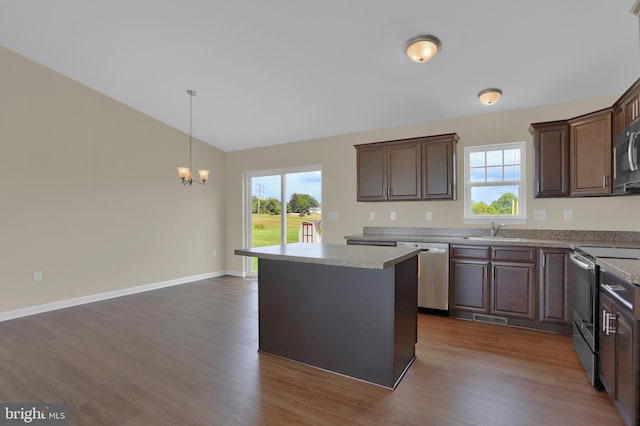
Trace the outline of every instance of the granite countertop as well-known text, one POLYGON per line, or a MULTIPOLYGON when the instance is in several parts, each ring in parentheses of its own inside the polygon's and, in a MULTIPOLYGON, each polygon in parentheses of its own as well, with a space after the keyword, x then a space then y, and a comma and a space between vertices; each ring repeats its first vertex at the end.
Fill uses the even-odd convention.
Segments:
POLYGON ((609 272, 618 277, 634 284, 640 286, 640 259, 627 259, 605 258, 599 258, 596 263, 609 272))
POLYGON ((610 241, 578 240, 560 240, 536 238, 497 236, 496 237, 471 235, 472 236, 420 235, 392 234, 368 234, 358 234, 348 235, 344 237, 346 240, 369 241, 391 241, 422 242, 442 243, 472 245, 480 245, 485 246, 490 245, 525 246, 576 249, 576 247, 583 246, 618 247, 623 248, 640 248, 640 242, 610 241))
POLYGON ((292 261, 296 262, 373 269, 383 269, 394 265, 419 254, 420 250, 414 248, 402 247, 356 246, 350 245, 330 244, 294 243, 285 245, 277 245, 262 247, 237 249, 233 252, 238 255, 274 260, 292 261))
MULTIPOLYGON (((381 227, 364 227, 363 234, 346 235, 345 240, 368 241, 392 241, 425 242, 488 246, 519 246, 574 249, 581 246, 615 247, 624 248, 640 248, 640 233, 632 231, 529 230, 525 229, 501 229, 498 237, 489 237, 488 229, 466 228, 403 228, 381 227)), ((640 286, 640 259, 622 259, 600 258, 596 261, 599 265, 620 278, 640 286)))

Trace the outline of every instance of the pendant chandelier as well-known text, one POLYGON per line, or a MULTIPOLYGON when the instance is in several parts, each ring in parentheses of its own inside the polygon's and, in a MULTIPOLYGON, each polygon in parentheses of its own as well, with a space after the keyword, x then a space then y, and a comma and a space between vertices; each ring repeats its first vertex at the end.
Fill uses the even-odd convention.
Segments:
POLYGON ((193 90, 187 90, 187 93, 190 97, 190 105, 189 114, 190 118, 189 123, 189 162, 188 167, 181 166, 177 168, 179 177, 184 185, 189 185, 191 186, 193 182, 203 185, 208 178, 210 170, 198 170, 198 175, 200 180, 194 180, 191 167, 192 165, 192 101, 194 96, 196 96, 196 92, 193 90))

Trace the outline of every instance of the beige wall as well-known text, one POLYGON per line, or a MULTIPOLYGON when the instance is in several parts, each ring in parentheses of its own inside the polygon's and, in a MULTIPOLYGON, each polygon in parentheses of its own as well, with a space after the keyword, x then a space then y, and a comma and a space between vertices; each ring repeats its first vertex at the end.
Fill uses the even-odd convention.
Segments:
MULTIPOLYGON (((241 212, 243 207, 243 172, 321 163, 323 170, 323 243, 344 243, 344 235, 361 233, 363 226, 454 227, 479 227, 483 225, 465 225, 463 219, 463 192, 460 184, 463 180, 463 148, 467 146, 522 141, 527 141, 527 179, 532 180, 532 138, 528 131, 529 123, 568 118, 612 105, 618 96, 601 98, 455 119, 421 123, 416 125, 346 135, 227 153, 226 162, 227 270, 241 271, 243 267, 242 258, 233 255, 233 249, 244 246, 244 230, 241 212), (458 167, 457 171, 458 189, 458 201, 356 203, 356 158, 354 144, 446 133, 456 132, 461 136, 457 148, 458 167), (328 220, 328 212, 339 212, 338 220, 328 220), (425 221, 426 211, 432 211, 433 221, 425 221), (390 211, 396 211, 397 221, 389 220, 390 211), (376 221, 369 220, 369 211, 376 212, 376 221)), ((526 225, 511 225, 523 228, 546 229, 640 230, 637 217, 640 206, 640 197, 560 199, 533 199, 530 181, 527 186, 527 213, 529 220, 526 225), (533 221, 533 209, 547 210, 547 221, 533 221), (563 209, 573 210, 573 222, 563 220, 563 209)))
POLYGON ((212 170, 211 181, 205 186, 183 187, 178 180, 175 168, 188 159, 188 136, 141 113, 0 47, 1 80, 0 84, 0 312, 72 298, 197 275, 224 271, 224 153, 199 141, 194 144, 194 163, 212 170), (43 282, 32 282, 32 271, 43 271, 43 282), (218 257, 213 257, 213 249, 218 249, 218 257))

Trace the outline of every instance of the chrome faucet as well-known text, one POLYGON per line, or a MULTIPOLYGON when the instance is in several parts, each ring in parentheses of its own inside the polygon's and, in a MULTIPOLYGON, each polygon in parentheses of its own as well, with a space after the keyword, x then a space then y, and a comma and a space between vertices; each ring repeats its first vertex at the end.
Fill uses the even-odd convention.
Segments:
POLYGON ((506 226, 506 224, 495 224, 495 222, 491 222, 490 229, 490 233, 491 237, 495 237, 500 229, 506 226))

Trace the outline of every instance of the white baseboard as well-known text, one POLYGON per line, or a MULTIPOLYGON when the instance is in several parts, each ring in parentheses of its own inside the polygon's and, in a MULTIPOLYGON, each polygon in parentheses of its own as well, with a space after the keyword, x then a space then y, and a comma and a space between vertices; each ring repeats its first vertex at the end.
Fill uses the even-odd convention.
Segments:
POLYGON ((177 285, 190 283, 205 279, 217 277, 227 274, 226 272, 214 272, 149 284, 100 293, 39 305, 7 311, 0 312, 0 322, 27 316, 70 307, 124 296, 153 290, 177 285))
POLYGON ((243 271, 227 270, 226 273, 226 275, 228 275, 240 277, 247 277, 247 274, 243 271))

